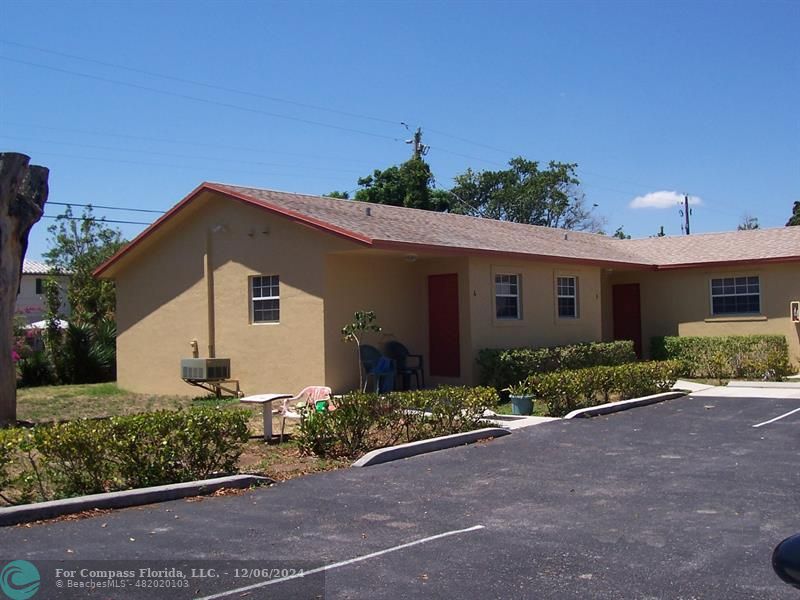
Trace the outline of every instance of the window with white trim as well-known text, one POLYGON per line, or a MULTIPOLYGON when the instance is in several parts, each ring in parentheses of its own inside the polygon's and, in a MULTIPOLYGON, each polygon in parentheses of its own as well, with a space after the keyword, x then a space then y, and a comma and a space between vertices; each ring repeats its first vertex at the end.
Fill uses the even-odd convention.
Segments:
POLYGON ((571 276, 565 276, 563 277, 557 277, 556 281, 557 295, 557 313, 559 318, 578 318, 578 288, 577 277, 571 276))
POLYGON ((758 275, 741 277, 711 278, 711 307, 713 315, 744 314, 760 314, 760 283, 758 275))
POLYGON ((495 274, 495 300, 496 318, 504 320, 515 319, 521 319, 520 302, 520 276, 516 274, 495 274))
POLYGON ((254 276, 250 278, 251 314, 252 323, 278 323, 280 314, 279 281, 279 275, 267 275, 265 276, 254 276))

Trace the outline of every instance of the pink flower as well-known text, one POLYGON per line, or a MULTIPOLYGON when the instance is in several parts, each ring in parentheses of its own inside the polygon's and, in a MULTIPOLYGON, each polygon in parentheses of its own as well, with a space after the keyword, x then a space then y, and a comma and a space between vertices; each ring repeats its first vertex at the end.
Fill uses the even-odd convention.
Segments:
POLYGON ((12 361, 15 363, 17 363, 20 359, 21 358, 19 354, 14 350, 12 348, 11 353, 12 361))

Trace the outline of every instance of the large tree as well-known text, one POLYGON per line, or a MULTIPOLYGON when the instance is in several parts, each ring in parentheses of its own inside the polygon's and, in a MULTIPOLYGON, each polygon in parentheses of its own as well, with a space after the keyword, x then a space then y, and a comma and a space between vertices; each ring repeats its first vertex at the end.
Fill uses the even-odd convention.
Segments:
POLYGON ((477 172, 469 169, 464 173, 455 177, 455 185, 451 192, 457 200, 452 206, 452 211, 471 215, 528 224, 598 232, 603 224, 587 207, 576 173, 577 164, 551 161, 545 169, 541 169, 538 162, 516 157, 509 161, 509 169, 477 172))
POLYGON ((420 157, 414 157, 399 166, 392 166, 382 171, 377 169, 371 175, 358 179, 358 185, 362 187, 356 192, 355 200, 360 201, 419 209, 440 211, 447 210, 449 206, 447 195, 433 189, 434 178, 429 165, 420 157))
POLYGON ((786 224, 786 226, 800 226, 800 201, 795 201, 794 203, 792 216, 789 219, 786 224))
POLYGON ((616 229, 616 231, 610 236, 612 237, 624 240, 629 239, 631 239, 631 235, 627 234, 624 230, 622 225, 616 229))
POLYGON ((91 206, 86 207, 81 217, 75 218, 69 205, 65 211, 48 230, 51 236, 49 240, 50 249, 44 254, 45 259, 56 271, 70 274, 70 281, 67 293, 67 298, 72 310, 71 321, 80 324, 98 325, 101 321, 114 319, 115 311, 115 290, 113 281, 96 279, 92 274, 94 270, 122 247, 125 243, 119 230, 109 227, 104 221, 94 216, 91 206))
POLYGON ((737 226, 737 230, 741 231, 759 229, 759 225, 758 218, 745 213, 742 218, 741 222, 737 226))
POLYGON ((30 165, 28 156, 17 153, 0 153, 0 344, 5 345, 0 350, 0 427, 16 423, 16 375, 11 353, 13 341, 13 319, 24 257, 27 249, 29 233, 33 225, 41 219, 48 194, 48 168, 30 165))

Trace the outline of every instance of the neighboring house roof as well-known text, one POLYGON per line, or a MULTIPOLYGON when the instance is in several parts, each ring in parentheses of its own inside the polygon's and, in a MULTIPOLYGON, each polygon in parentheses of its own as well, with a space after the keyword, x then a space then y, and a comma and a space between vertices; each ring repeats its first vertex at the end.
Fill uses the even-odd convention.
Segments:
POLYGON ((51 271, 51 267, 45 263, 26 259, 24 259, 22 273, 26 275, 48 275, 51 271))
POLYGON ((800 227, 674 237, 622 240, 602 235, 437 212, 223 184, 204 183, 131 242, 97 269, 95 274, 100 275, 202 192, 212 191, 370 247, 414 251, 439 251, 467 254, 491 254, 522 258, 553 260, 617 267, 648 268, 652 269, 713 263, 731 263, 770 260, 800 260, 800 227), (748 242, 746 237, 758 233, 758 241, 748 242))

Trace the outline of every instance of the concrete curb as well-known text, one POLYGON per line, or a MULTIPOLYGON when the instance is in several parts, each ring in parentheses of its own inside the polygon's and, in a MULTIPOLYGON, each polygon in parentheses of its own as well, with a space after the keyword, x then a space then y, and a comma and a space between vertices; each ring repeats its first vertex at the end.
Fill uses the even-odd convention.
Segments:
POLYGON ((364 467, 379 464, 467 444, 490 438, 501 437, 512 433, 506 429, 498 427, 491 427, 468 432, 433 438, 374 450, 369 452, 352 464, 353 467, 364 467))
POLYGON ((694 393, 707 390, 718 386, 704 384, 678 379, 671 389, 674 391, 685 391, 690 393, 694 393))
POLYGON ((6 526, 51 518, 96 509, 115 509, 179 499, 186 497, 210 494, 221 488, 244 488, 273 482, 269 478, 252 475, 236 475, 203 480, 83 496, 59 500, 16 506, 0 508, 0 526, 6 526))
POLYGON ((784 389, 800 389, 800 381, 775 382, 765 381, 729 381, 726 387, 745 388, 761 388, 784 389))
POLYGON ((584 418, 589 417, 614 413, 638 407, 686 396, 687 394, 682 391, 674 391, 621 401, 609 403, 587 408, 574 410, 565 416, 564 419, 584 418))

